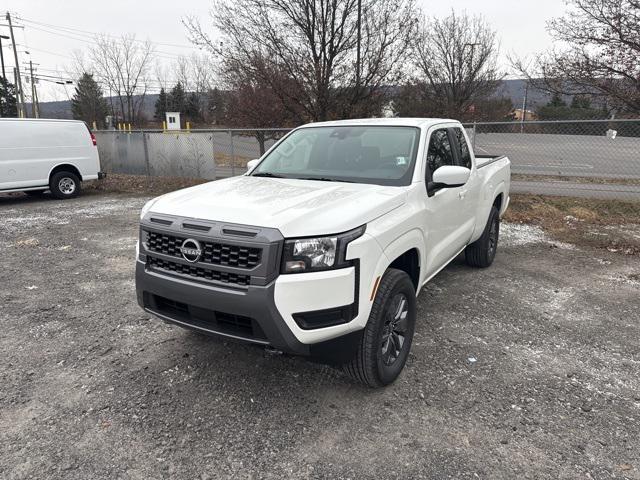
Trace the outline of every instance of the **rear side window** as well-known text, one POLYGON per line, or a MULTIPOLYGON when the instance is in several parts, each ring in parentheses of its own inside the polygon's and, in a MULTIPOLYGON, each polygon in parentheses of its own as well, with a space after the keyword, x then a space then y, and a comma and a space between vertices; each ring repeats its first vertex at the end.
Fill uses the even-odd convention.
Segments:
POLYGON ((463 131, 459 128, 454 128, 453 130, 457 140, 459 157, 461 165, 467 168, 471 169, 471 157, 470 150, 463 131))
POLYGON ((427 157, 427 182, 431 180, 434 171, 444 165, 455 165, 455 163, 452 146, 449 137, 447 129, 439 129, 434 131, 431 135, 428 148, 427 157))

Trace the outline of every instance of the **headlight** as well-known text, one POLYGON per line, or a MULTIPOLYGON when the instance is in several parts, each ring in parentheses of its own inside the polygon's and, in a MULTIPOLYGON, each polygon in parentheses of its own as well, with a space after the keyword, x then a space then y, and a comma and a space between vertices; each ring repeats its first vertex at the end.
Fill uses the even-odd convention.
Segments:
POLYGON ((346 250, 349 243, 362 235, 365 231, 365 225, 341 234, 311 238, 291 239, 285 240, 282 264, 282 273, 299 273, 343 268, 351 264, 346 258, 346 250))

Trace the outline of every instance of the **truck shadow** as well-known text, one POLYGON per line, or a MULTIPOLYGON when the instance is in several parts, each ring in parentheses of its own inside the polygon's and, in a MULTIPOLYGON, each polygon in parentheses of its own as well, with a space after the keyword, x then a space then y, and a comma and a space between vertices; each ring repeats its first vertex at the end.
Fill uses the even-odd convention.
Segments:
POLYGON ((37 195, 33 195, 33 196, 22 193, 8 193, 6 194, 0 194, 0 207, 7 206, 18 206, 23 205, 39 203, 56 200, 48 193, 37 195))

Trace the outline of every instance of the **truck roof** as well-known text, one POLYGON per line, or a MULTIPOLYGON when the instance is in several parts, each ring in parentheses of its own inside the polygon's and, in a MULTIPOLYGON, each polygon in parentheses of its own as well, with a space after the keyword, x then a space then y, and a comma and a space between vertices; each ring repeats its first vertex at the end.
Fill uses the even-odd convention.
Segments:
POLYGON ((355 119, 320 122, 311 123, 303 126, 304 127, 315 126, 326 126, 330 127, 337 126, 357 126, 355 125, 363 126, 367 125, 378 126, 407 126, 412 127, 427 128, 435 124, 454 122, 458 122, 457 120, 438 118, 413 118, 391 117, 389 118, 373 118, 355 119))

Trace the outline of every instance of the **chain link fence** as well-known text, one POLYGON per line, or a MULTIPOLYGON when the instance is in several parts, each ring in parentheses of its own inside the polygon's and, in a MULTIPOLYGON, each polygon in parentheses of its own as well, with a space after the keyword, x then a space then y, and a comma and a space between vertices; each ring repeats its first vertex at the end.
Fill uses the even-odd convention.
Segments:
MULTIPOLYGON (((513 192, 603 198, 640 199, 640 120, 588 120, 584 121, 541 121, 474 123, 465 125, 477 154, 507 155, 512 163, 512 188, 513 192)), ((96 131, 102 167, 106 172, 154 176, 201 178, 212 180, 243 174, 250 159, 258 158, 291 129, 216 129, 212 130, 168 131, 156 130, 134 131, 96 131)))
POLYGON ((601 198, 640 199, 640 120, 616 120, 542 121, 477 123, 465 124, 476 154, 503 154, 508 156, 512 164, 512 190, 516 192, 601 198))
POLYGON ((216 130, 164 131, 160 130, 108 131, 95 131, 102 169, 108 172, 125 174, 172 177, 201 178, 212 180, 238 175, 244 173, 249 160, 258 158, 291 129, 228 129, 216 130))

